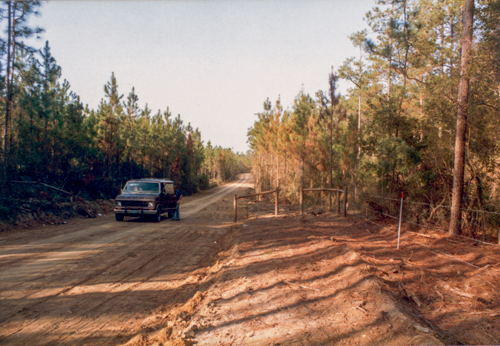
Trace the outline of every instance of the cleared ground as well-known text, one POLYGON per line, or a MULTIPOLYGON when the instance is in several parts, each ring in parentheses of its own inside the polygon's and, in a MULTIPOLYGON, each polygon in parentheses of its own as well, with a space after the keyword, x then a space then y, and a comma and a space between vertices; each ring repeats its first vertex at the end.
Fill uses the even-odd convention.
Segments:
MULTIPOLYGON (((252 185, 249 175, 242 175, 239 180, 183 200, 180 223, 165 219, 159 224, 137 219, 115 222, 112 213, 93 219, 76 219, 64 225, 0 234, 0 344, 11 345, 43 344, 64 345, 219 345, 448 344, 452 343, 495 344, 499 341, 498 284, 498 249, 480 246, 452 244, 463 258, 469 256, 482 270, 436 255, 406 239, 400 251, 396 251, 394 234, 366 221, 353 218, 344 219, 331 214, 301 216, 287 206, 279 212, 285 216, 273 217, 274 206, 262 202, 239 200, 239 224, 232 223, 232 195, 250 193, 252 185)), ((429 246, 447 246, 445 238, 422 237, 429 246)))

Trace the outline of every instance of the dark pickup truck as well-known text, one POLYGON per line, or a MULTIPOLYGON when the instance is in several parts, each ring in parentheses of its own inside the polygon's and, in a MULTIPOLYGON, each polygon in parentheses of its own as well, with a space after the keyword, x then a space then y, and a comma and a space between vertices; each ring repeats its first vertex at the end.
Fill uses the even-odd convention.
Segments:
POLYGON ((141 216, 147 216, 151 218, 156 222, 160 222, 162 213, 167 213, 170 218, 176 207, 176 198, 173 181, 164 179, 144 178, 143 179, 129 180, 124 187, 121 194, 115 198, 115 217, 116 221, 123 221, 125 216, 130 216, 134 217, 141 216))

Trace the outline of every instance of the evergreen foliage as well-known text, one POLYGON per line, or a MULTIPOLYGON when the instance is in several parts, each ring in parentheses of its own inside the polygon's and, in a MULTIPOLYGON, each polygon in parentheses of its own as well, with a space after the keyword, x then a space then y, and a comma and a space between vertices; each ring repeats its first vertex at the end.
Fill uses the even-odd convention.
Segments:
MULTIPOLYGON (((403 192, 413 200, 438 205, 451 205, 458 90, 460 74, 460 55, 463 3, 459 1, 439 0, 379 0, 365 18, 370 28, 369 32, 358 32, 350 37, 354 46, 360 49, 360 56, 346 59, 344 65, 338 68, 338 75, 353 84, 334 109, 327 96, 328 92, 318 91, 315 98, 299 93, 290 109, 283 111, 279 99, 273 108, 267 100, 263 109, 248 134, 257 189, 267 189, 279 185, 288 199, 297 200, 299 187, 327 187, 329 176, 328 164, 330 131, 333 131, 332 151, 333 165, 332 187, 350 185, 351 201, 356 202, 358 192, 397 197, 403 192)), ((484 0, 476 6, 470 75, 470 92, 468 112, 468 130, 466 136, 464 208, 488 210, 498 209, 500 202, 499 112, 500 108, 500 2, 496 0, 484 0)))
POLYGON ((112 72, 109 81, 104 85, 103 98, 96 109, 85 108, 78 95, 72 92, 68 80, 61 81, 61 68, 51 53, 48 40, 40 51, 23 44, 22 39, 40 33, 41 29, 28 27, 27 21, 40 5, 38 1, 24 2, 8 2, 3 3, 4 20, 6 11, 11 12, 9 37, 0 39, 0 56, 10 67, 9 71, 1 64, 1 81, 0 119, 3 129, 4 139, 1 146, 2 160, 2 173, 1 194, 9 199, 27 197, 13 181, 32 181, 45 183, 87 198, 114 198, 127 179, 147 177, 168 178, 176 182, 184 194, 191 194, 208 187, 211 183, 219 183, 249 169, 249 162, 244 154, 235 153, 231 150, 203 144, 201 133, 189 124, 185 125, 180 115, 174 117, 168 108, 164 111, 152 112, 147 105, 142 109, 138 106, 139 98, 133 87, 127 97, 120 93, 117 78, 112 72), (9 41, 12 49, 9 55, 6 49, 9 41))

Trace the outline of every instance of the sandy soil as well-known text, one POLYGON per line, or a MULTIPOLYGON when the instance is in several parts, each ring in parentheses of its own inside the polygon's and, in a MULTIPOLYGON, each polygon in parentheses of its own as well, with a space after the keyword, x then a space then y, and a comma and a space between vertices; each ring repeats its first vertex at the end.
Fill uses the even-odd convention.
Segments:
POLYGON ((500 275, 498 248, 434 234, 419 236, 404 231, 400 250, 396 250, 395 225, 378 225, 354 216, 345 219, 329 213, 299 215, 295 208, 281 207, 279 217, 273 216, 274 206, 265 202, 239 200, 239 223, 232 223, 232 196, 251 193, 251 177, 243 174, 238 181, 183 199, 180 223, 165 219, 159 224, 137 219, 115 222, 112 213, 93 219, 74 219, 63 225, 0 234, 0 344, 4 345, 211 345, 454 344, 499 344, 500 313, 497 289, 500 275), (477 267, 439 253, 449 253, 477 267))

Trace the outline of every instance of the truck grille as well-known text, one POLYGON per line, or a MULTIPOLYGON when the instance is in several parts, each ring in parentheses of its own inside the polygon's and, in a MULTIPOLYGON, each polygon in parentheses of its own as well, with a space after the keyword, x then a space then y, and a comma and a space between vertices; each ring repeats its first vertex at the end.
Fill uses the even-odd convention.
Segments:
POLYGON ((138 201, 121 201, 122 206, 125 207, 146 207, 148 206, 148 202, 138 201))

